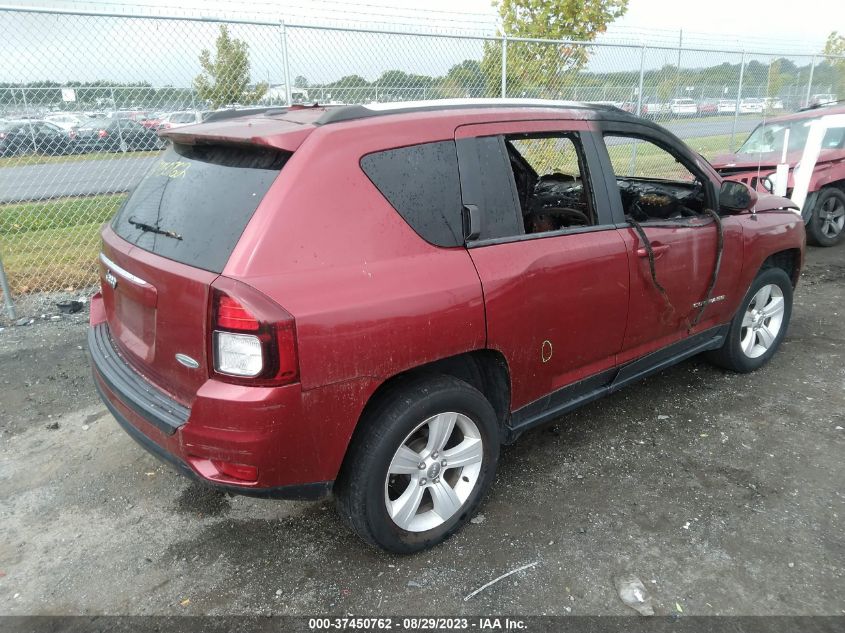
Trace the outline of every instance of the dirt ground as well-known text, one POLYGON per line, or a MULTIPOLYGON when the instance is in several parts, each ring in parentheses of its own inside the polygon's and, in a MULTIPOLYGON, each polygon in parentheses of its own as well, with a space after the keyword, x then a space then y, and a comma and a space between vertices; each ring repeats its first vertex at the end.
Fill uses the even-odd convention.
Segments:
POLYGON ((389 556, 365 547, 341 525, 330 503, 282 502, 223 496, 183 479, 142 450, 120 429, 96 397, 87 372, 84 313, 56 321, 38 318, 32 325, 0 329, 0 614, 486 614, 629 614, 614 589, 614 578, 635 573, 650 592, 657 614, 845 614, 845 538, 843 531, 845 420, 845 246, 827 250, 811 249, 796 299, 792 325, 780 353, 760 372, 742 376, 725 373, 696 358, 561 419, 556 426, 532 432, 504 452, 497 481, 477 520, 441 547, 410 557, 389 556), (466 601, 468 593, 507 571, 538 562, 466 601))

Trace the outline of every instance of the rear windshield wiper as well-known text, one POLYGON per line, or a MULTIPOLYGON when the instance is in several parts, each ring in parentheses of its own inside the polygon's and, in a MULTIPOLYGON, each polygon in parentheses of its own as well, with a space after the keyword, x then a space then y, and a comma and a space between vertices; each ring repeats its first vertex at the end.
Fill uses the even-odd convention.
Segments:
POLYGON ((130 217, 127 221, 134 226, 145 232, 151 232, 173 238, 179 240, 183 240, 182 236, 174 231, 167 230, 153 225, 135 220, 130 217))

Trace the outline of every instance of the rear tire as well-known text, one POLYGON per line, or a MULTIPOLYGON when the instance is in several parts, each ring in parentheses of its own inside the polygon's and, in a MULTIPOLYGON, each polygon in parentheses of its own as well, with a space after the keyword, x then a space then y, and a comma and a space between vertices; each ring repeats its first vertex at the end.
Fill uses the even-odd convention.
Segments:
POLYGON ((751 285, 730 325, 727 335, 722 347, 707 354, 708 360, 721 367, 740 373, 746 373, 756 370, 770 360, 777 350, 787 330, 791 316, 793 293, 792 283, 786 272, 779 268, 766 268, 761 271, 751 285))
POLYGON ((828 247, 839 243, 845 234, 845 193, 834 187, 827 187, 822 189, 816 199, 807 227, 807 234, 810 242, 818 246, 828 247))
POLYGON ((488 400, 468 383, 449 376, 434 375, 401 381, 390 387, 359 423, 360 427, 350 447, 335 489, 339 514, 360 538, 370 544, 394 553, 410 553, 434 546, 446 539, 463 526, 477 509, 492 482, 498 461, 500 441, 497 417, 488 400))

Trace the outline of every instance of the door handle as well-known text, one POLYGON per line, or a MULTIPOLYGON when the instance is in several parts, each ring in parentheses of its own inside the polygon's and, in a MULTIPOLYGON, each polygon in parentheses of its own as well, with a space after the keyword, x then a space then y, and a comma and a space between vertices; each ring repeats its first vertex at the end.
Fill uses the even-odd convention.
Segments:
MULTIPOLYGON (((655 259, 661 256, 667 251, 668 251, 671 245, 658 243, 653 243, 651 246, 655 259)), ((636 250, 637 256, 644 258, 648 257, 648 251, 645 247, 641 247, 636 250)))
POLYGON ((463 224, 464 238, 466 242, 478 239, 482 230, 482 225, 481 215, 477 205, 471 204, 464 205, 462 214, 463 218, 463 224))

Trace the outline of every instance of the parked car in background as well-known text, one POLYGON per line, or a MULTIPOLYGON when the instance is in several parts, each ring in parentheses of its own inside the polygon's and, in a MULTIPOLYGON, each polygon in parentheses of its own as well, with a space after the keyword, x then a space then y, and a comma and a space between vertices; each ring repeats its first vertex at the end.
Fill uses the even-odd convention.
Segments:
POLYGON ((784 104, 782 100, 778 98, 771 97, 767 97, 762 100, 764 109, 771 111, 776 111, 784 109, 784 104))
MULTIPOLYGON (((787 129, 789 133, 786 161, 791 166, 787 186, 787 195, 791 195, 794 184, 794 168, 802 156, 811 121, 825 115, 834 114, 845 114, 845 105, 808 110, 774 118, 756 127, 736 153, 719 156, 713 161, 714 167, 725 177, 742 182, 762 193, 771 190, 776 166, 781 162, 784 140, 787 129)), ((808 238, 817 245, 831 246, 841 241, 845 232, 845 129, 830 129, 823 139, 822 148, 811 177, 808 196, 803 206, 802 215, 807 225, 808 238)))
POLYGON ((115 419, 137 442, 187 475, 228 492, 268 497, 313 499, 334 492, 341 516, 364 541, 393 552, 410 553, 439 543, 470 520, 494 479, 501 445, 513 442, 524 432, 700 352, 731 371, 752 372, 771 359, 785 335, 803 259, 804 226, 787 201, 723 179, 671 132, 616 108, 540 101, 453 100, 336 107, 270 108, 162 132, 172 145, 134 190, 112 222, 102 227, 101 290, 91 300, 88 342, 96 387, 115 419), (630 149, 643 144, 650 160, 629 178, 630 149))
POLYGON ((718 102, 713 100, 703 100, 698 105, 698 110, 699 114, 707 116, 714 115, 718 114, 718 102))
POLYGON ((837 95, 829 93, 823 93, 821 94, 815 94, 811 97, 809 105, 811 107, 828 105, 837 103, 837 95))
POLYGON ((43 119, 59 127, 67 132, 71 132, 74 128, 78 127, 80 123, 85 117, 82 115, 71 113, 66 113, 54 113, 46 115, 43 119))
POLYGON ((62 155, 72 153, 76 147, 71 138, 71 134, 54 124, 46 121, 32 120, 23 120, 21 121, 8 121, 0 124, 0 155, 9 156, 34 153, 48 155, 62 155))
POLYGON ((685 98, 680 98, 676 99, 673 99, 669 102, 668 107, 669 113, 675 116, 692 116, 698 114, 698 107, 696 103, 693 99, 685 98))
POLYGON ((201 123, 203 120, 204 113, 197 111, 179 111, 168 114, 162 119, 160 128, 164 130, 173 129, 187 125, 201 123))
POLYGON ((161 123, 161 116, 157 113, 147 113, 141 118, 136 121, 144 127, 151 130, 156 131, 160 127, 161 123))
POLYGON ((643 98, 642 104, 641 115, 643 118, 656 119, 668 113, 668 105, 653 97, 643 98))
POLYGON ((736 100, 724 99, 720 99, 717 104, 717 112, 721 114, 734 113, 736 112, 737 103, 736 100))
POLYGON ((764 107, 764 103, 762 99, 756 98, 745 98, 740 101, 739 110, 739 114, 762 114, 764 107))
POLYGON ((76 132, 79 151, 91 152, 102 151, 110 152, 119 151, 137 151, 161 149, 166 144, 159 138, 157 133, 128 118, 103 118, 101 119, 89 119, 81 123, 76 132))
POLYGON ((107 117, 113 119, 128 119, 139 123, 143 120, 147 118, 149 112, 141 110, 117 110, 108 113, 107 117))

